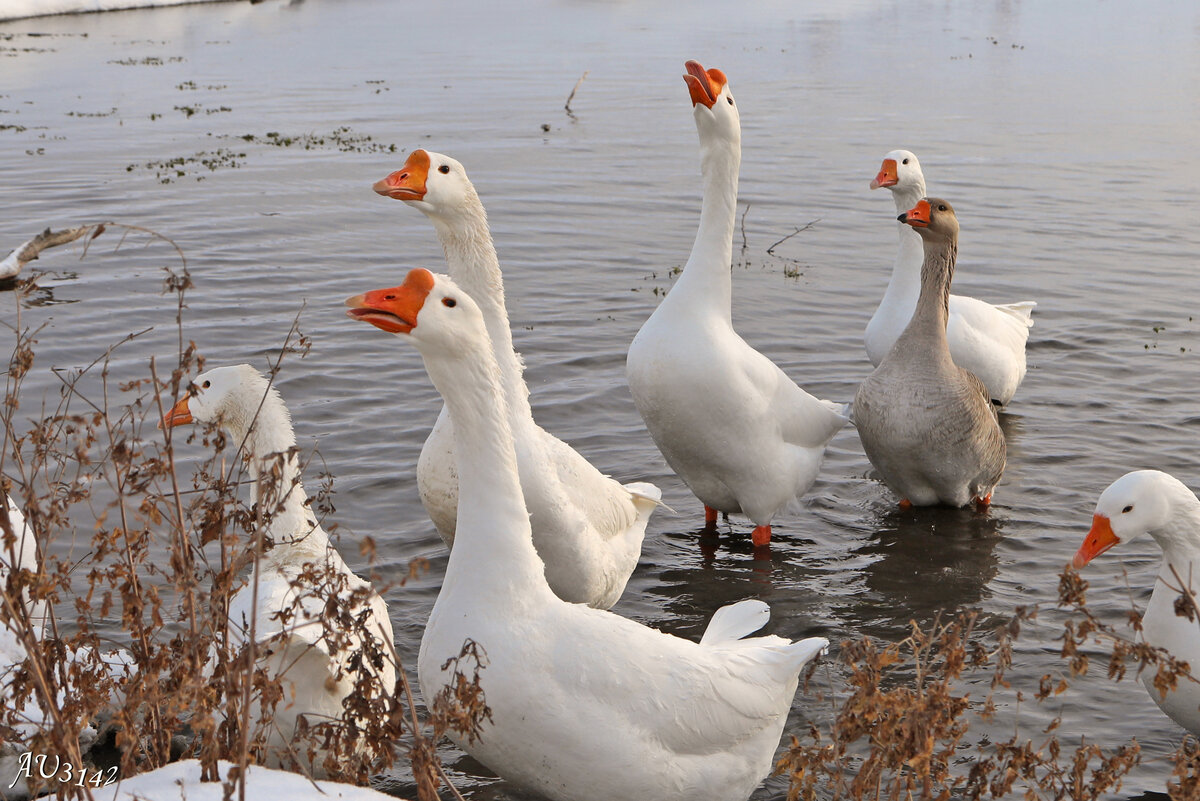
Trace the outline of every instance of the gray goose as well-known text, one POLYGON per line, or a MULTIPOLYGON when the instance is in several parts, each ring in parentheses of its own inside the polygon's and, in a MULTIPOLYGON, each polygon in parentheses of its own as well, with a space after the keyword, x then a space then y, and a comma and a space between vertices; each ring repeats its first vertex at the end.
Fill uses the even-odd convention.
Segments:
POLYGON ((986 387, 974 374, 956 365, 951 357, 946 334, 951 281, 956 257, 959 226, 954 210, 944 199, 926 198, 897 218, 922 236, 924 253, 919 300, 910 322, 874 372, 859 386, 854 403, 854 420, 867 455, 888 486, 901 497, 901 506, 988 504, 1005 466, 1005 441, 986 387))

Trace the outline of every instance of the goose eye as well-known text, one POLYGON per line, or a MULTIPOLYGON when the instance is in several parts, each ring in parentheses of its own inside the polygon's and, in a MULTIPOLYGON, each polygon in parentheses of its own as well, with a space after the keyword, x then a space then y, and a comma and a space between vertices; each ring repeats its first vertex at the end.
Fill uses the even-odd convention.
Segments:
POLYGON ((727 101, 729 105, 734 105, 734 101, 732 97, 727 97, 727 101))
POLYGON ((452 308, 457 305, 457 300, 451 297, 447 297, 442 300, 443 305, 452 308))
POLYGON ((450 167, 447 165, 442 165, 438 168, 440 173, 444 174, 448 174, 450 171, 450 167))
POLYGON ((906 165, 909 163, 909 159, 908 158, 904 158, 906 159, 903 159, 902 164, 906 165))
POLYGON ((943 204, 939 204, 938 210, 941 211, 946 211, 947 207, 943 204))
POLYGON ((205 380, 202 385, 203 389, 207 389, 211 387, 211 381, 209 380, 205 380))
POLYGON ((1128 505, 1123 508, 1122 513, 1128 513, 1133 510, 1133 506, 1132 505, 1128 505))

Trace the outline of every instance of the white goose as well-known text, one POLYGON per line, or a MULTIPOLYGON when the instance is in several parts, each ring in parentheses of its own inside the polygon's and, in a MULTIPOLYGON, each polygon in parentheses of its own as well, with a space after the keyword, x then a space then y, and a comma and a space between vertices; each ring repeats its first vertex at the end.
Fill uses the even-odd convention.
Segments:
MULTIPOLYGON (((949 348, 955 363, 975 374, 985 384, 994 403, 1005 405, 1011 400, 1026 373, 1026 344, 1032 322, 1033 300, 996 306, 970 296, 950 295, 947 330, 949 348)), ((865 330, 866 350, 872 363, 878 367, 911 319, 920 291, 920 278, 923 253, 921 238, 907 225, 899 224, 900 246, 891 277, 883 298, 865 330)), ((871 188, 886 187, 892 191, 897 213, 905 213, 926 195, 926 185, 917 157, 908 150, 895 150, 886 155, 871 188)))
POLYGON ((769 544, 772 518, 801 497, 815 481, 827 443, 848 419, 845 405, 814 398, 738 335, 731 322, 731 259, 741 147, 739 115, 724 74, 689 60, 685 77, 691 97, 700 141, 704 188, 699 227, 691 254, 678 280, 630 344, 627 360, 627 377, 635 403, 663 457, 705 506, 706 524, 714 524, 718 513, 745 513, 756 525, 751 537, 756 547, 769 544))
POLYGON ((1079 569, 1113 546, 1149 534, 1163 550, 1163 559, 1148 606, 1142 618, 1142 636, 1147 644, 1168 650, 1176 659, 1185 661, 1192 667, 1192 677, 1182 676, 1173 690, 1161 694, 1154 686, 1155 670, 1142 670, 1141 679, 1150 695, 1164 713, 1193 734, 1200 735, 1200 657, 1200 632, 1197 621, 1176 614, 1175 604, 1184 583, 1195 594, 1200 591, 1200 499, 1178 479, 1161 471, 1143 470, 1129 473, 1116 480, 1102 493, 1097 503, 1091 529, 1073 559, 1073 567, 1079 569))
MULTIPOLYGON (((0 519, 0 592, 5 592, 8 576, 15 570, 27 570, 35 574, 40 569, 35 535, 21 511, 11 498, 4 495, 4 507, 7 511, 8 529, 0 519)), ((34 604, 29 611, 32 620, 42 616, 43 610, 41 604, 34 604)), ((29 594, 27 590, 23 592, 24 601, 28 604, 29 594)))
POLYGON ((675 637, 601 610, 564 602, 551 593, 535 548, 518 478, 514 439, 503 407, 501 377, 479 307, 449 279, 420 269, 411 271, 402 286, 349 298, 350 316, 412 338, 453 419, 461 490, 456 541, 419 650, 418 675, 424 698, 432 698, 452 679, 442 667, 470 638, 486 653, 480 683, 492 715, 475 742, 457 741, 467 752, 506 779, 562 801, 633 799, 640 801, 733 801, 746 798, 769 770, 796 687, 798 672, 828 644, 822 637, 793 643, 776 636, 739 640, 764 625, 770 611, 762 601, 745 601, 718 610, 700 643, 675 637))
MULTIPOLYGON (((290 415, 276 389, 254 368, 245 364, 215 368, 196 377, 190 390, 163 419, 164 428, 195 422, 216 423, 245 454, 252 483, 252 499, 267 520, 258 574, 229 601, 229 636, 234 644, 246 643, 253 631, 261 663, 284 681, 285 693, 275 712, 275 732, 269 743, 276 760, 287 749, 301 715, 312 725, 344 718, 343 702, 350 694, 366 692, 368 686, 381 696, 393 692, 395 681, 392 626, 383 598, 349 569, 308 507, 290 415), (329 598, 337 597, 341 612, 363 619, 373 642, 365 642, 359 631, 335 630, 325 620, 329 598), (253 590, 257 578, 257 600, 253 590)), ((320 758, 312 768, 322 775, 320 758)))
MULTIPOLYGON (((648 519, 662 495, 656 486, 644 482, 623 485, 603 474, 567 444, 540 427, 533 419, 520 356, 514 351, 500 268, 483 206, 461 163, 445 155, 416 149, 401 168, 375 184, 374 190, 421 210, 432 221, 445 252, 451 277, 479 303, 493 344, 517 447, 519 472, 533 528, 534 544, 546 567, 546 577, 553 591, 565 600, 607 609, 616 603, 638 561, 648 519)), ((445 406, 421 451, 417 469, 418 488, 423 504, 447 545, 453 545, 458 501, 453 431, 445 406)))

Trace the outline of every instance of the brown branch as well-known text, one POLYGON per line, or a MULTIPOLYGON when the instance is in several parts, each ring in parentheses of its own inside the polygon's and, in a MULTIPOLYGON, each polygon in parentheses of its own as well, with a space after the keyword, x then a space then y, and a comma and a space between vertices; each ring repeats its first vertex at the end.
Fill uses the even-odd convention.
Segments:
POLYGON ((572 118, 575 116, 571 110, 570 105, 578 89, 588 75, 588 71, 585 71, 575 84, 566 101, 564 107, 568 116, 572 118))
POLYGON ((93 237, 103 232, 106 222, 53 231, 48 226, 43 232, 14 249, 0 264, 0 280, 15 277, 27 263, 38 258, 39 254, 46 249, 75 241, 90 231, 95 231, 93 237))
POLYGON ((767 248, 766 253, 770 255, 774 255, 774 248, 791 238, 802 232, 810 229, 817 223, 821 221, 820 218, 807 223, 802 227, 794 229, 794 232, 780 239, 767 248))

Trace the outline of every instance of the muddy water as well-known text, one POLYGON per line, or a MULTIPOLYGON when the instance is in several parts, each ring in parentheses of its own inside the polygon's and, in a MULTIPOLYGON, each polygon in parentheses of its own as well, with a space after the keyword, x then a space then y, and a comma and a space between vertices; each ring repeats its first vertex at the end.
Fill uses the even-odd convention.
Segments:
MULTIPOLYGON (((1054 601, 1057 573, 1079 544, 1098 491, 1128 469, 1156 466, 1200 487, 1195 256, 1200 240, 1194 221, 1200 86, 1200 9, 1166 1, 1150 16, 1131 3, 765 3, 739 8, 700 2, 687 11, 635 4, 534 1, 519 16, 482 3, 313 2, 224 4, 0 24, 0 250, 46 227, 109 219, 156 229, 184 248, 194 280, 184 325, 212 363, 266 362, 298 313, 312 353, 287 365, 280 382, 303 445, 316 446, 336 480, 336 516, 348 557, 362 533, 377 539, 384 576, 399 578, 415 556, 431 560, 428 575, 388 594, 400 650, 410 666, 446 563, 445 552, 416 499, 415 458, 440 405, 412 348, 343 318, 345 296, 398 282, 409 267, 444 264, 431 227, 418 213, 369 190, 415 146, 452 154, 465 164, 487 207, 505 273, 516 346, 525 354, 536 417, 618 479, 655 481, 674 510, 652 519, 640 566, 616 612, 692 637, 720 604, 754 595, 772 604, 774 633, 896 637, 941 611, 973 606, 995 619, 1021 603, 1054 601), (738 330, 814 394, 847 401, 869 369, 861 334, 887 282, 896 236, 891 196, 866 188, 884 152, 906 146, 921 156, 931 192, 952 200, 963 227, 955 291, 999 301, 1038 300, 1025 383, 1005 416, 1010 464, 990 512, 901 511, 870 471, 852 428, 833 440, 821 478, 797 514, 778 521, 770 559, 754 559, 742 518, 713 540, 698 541, 699 509, 646 436, 623 381, 624 349, 688 255, 700 204, 696 137, 681 71, 687 57, 725 70, 743 111, 742 233, 735 242, 734 317, 738 330), (562 104, 585 70, 569 116, 562 104), (768 255, 769 245, 815 220, 768 255)), ((131 331, 152 330, 113 352, 113 375, 143 377, 149 357, 170 358, 176 343, 173 301, 160 294, 162 266, 175 263, 169 249, 135 240, 114 253, 110 246, 45 253, 39 291, 21 312, 23 325, 43 325, 31 393, 57 391, 49 368, 80 368, 131 331)), ((1136 735, 1147 757, 1124 791, 1163 789, 1163 755, 1182 735, 1135 684, 1112 685, 1093 676, 1044 709, 1028 703, 987 733, 1007 737, 1016 721, 1034 735, 1059 712, 1065 742, 1086 734, 1111 747, 1136 735)), ((1148 597, 1158 552, 1141 542, 1090 567, 1092 605, 1112 621, 1148 597)), ((1061 669, 1050 624, 1020 641, 1015 680, 1032 689, 1041 675, 1061 669)), ((447 751, 470 798, 528 797, 447 751)), ((829 719, 829 704, 799 695, 790 729, 829 719)), ((15 323, 13 295, 0 294, 2 322, 15 323)), ((781 798, 784 786, 774 779, 755 798, 781 798)))

